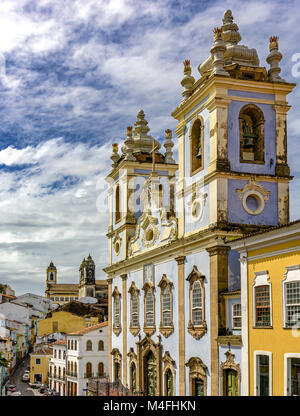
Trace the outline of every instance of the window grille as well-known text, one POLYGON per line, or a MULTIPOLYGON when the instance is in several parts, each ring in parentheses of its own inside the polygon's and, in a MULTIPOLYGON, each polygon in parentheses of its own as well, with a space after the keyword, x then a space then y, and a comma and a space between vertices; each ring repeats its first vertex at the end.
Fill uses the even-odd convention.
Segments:
POLYGON ((255 288, 255 294, 256 314, 256 326, 270 326, 270 288, 267 284, 263 286, 259 286, 255 288))
POLYGON ((201 325, 203 320, 202 317, 202 292, 201 285, 199 281, 195 281, 193 285, 192 294, 192 320, 194 325, 201 325))
POLYGON ((237 304, 233 304, 232 309, 232 327, 238 329, 242 328, 241 327, 241 304, 239 303, 237 304))
POLYGON ((135 292, 132 296, 132 327, 138 327, 138 297, 136 293, 135 292))
POLYGON ((163 320, 163 325, 164 327, 171 326, 171 296, 169 288, 165 288, 162 298, 163 306, 162 304, 163 320))
POLYGON ((114 323, 115 327, 119 327, 120 325, 120 301, 119 297, 116 297, 114 303, 114 316, 115 320, 114 323))
POLYGON ((149 327, 154 326, 154 303, 153 296, 151 292, 152 291, 148 291, 146 297, 146 326, 149 327))
POLYGON ((292 326, 296 324, 296 323, 300 321, 300 281, 296 281, 296 282, 285 283, 286 293, 286 325, 288 326, 292 326))

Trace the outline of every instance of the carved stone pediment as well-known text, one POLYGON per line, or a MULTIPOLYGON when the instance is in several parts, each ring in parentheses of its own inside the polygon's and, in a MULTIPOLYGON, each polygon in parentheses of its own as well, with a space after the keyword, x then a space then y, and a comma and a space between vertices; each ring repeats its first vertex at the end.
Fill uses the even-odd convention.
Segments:
POLYGON ((198 271, 198 269, 196 265, 194 265, 193 268, 192 272, 190 273, 186 279, 188 281, 191 283, 198 279, 205 279, 205 275, 198 271))

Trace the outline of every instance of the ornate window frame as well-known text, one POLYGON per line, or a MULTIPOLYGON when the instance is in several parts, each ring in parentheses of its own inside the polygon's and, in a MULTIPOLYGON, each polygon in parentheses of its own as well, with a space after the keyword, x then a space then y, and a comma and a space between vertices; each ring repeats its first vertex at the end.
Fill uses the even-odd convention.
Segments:
POLYGON ((173 295, 172 291, 173 283, 169 280, 165 274, 163 274, 163 275, 159 283, 158 284, 158 288, 159 286, 161 290, 160 299, 160 327, 159 329, 162 335, 166 338, 167 338, 174 332, 173 313, 173 295), (164 326, 163 317, 163 298, 165 290, 168 290, 170 294, 170 314, 171 322, 170 326, 164 326))
POLYGON ((114 298, 113 305, 113 331, 116 336, 120 336, 118 335, 120 334, 122 329, 121 324, 121 295, 116 285, 112 294, 113 300, 114 298), (116 299, 118 299, 119 303, 119 325, 116 325, 116 321, 115 306, 116 299))
POLYGON ((115 381, 117 380, 116 375, 116 364, 119 364, 120 374, 120 382, 122 379, 122 355, 119 350, 120 349, 114 348, 111 352, 111 354, 113 358, 113 381, 115 381))
POLYGON ((229 369, 233 370, 237 372, 238 386, 238 396, 240 396, 241 380, 241 374, 240 365, 234 361, 235 356, 230 349, 225 353, 226 358, 226 362, 221 362, 220 369, 220 380, 221 396, 224 396, 225 391, 224 390, 224 383, 225 379, 224 376, 225 370, 229 369))
POLYGON ((140 307, 139 302, 140 304, 139 299, 140 291, 135 284, 135 282, 133 281, 128 291, 128 292, 131 296, 130 297, 130 324, 129 329, 131 333, 135 336, 140 332, 140 313, 139 309, 140 307), (137 297, 137 316, 138 326, 133 326, 132 321, 132 299, 135 294, 137 297))
POLYGON ((192 176, 204 169, 204 121, 203 119, 199 114, 194 120, 190 128, 189 138, 190 142, 190 176, 192 176), (195 163, 196 155, 195 142, 196 138, 194 133, 196 126, 196 124, 200 124, 199 132, 200 136, 199 138, 200 140, 201 151, 202 153, 201 158, 201 162, 197 162, 197 164, 195 163))
POLYGON ((151 336, 156 331, 155 316, 155 297, 154 290, 155 288, 153 283, 151 282, 146 282, 143 287, 142 289, 144 292, 144 325, 143 330, 146 335, 151 336), (147 313, 146 308, 146 299, 148 292, 152 292, 151 293, 153 300, 153 325, 151 326, 147 326, 147 321, 146 317, 147 313))
POLYGON ((162 359, 162 361, 164 366, 163 373, 163 392, 164 396, 167 396, 167 371, 170 370, 172 374, 173 378, 173 386, 172 388, 173 392, 172 396, 176 395, 175 389, 176 385, 176 377, 175 362, 170 355, 169 351, 166 351, 162 359))
POLYGON ((138 390, 138 368, 137 355, 134 351, 132 347, 131 347, 128 354, 127 355, 129 358, 129 381, 130 391, 133 393, 132 387, 133 381, 132 382, 131 368, 133 364, 135 365, 136 369, 136 393, 138 390))
POLYGON ((208 395, 207 394, 207 367, 199 357, 191 357, 187 363, 185 364, 189 369, 189 388, 190 396, 194 396, 195 395, 194 386, 194 379, 200 379, 203 381, 204 387, 204 396, 208 395))
POLYGON ((207 325, 205 319, 205 287, 204 282, 205 276, 199 272, 197 266, 194 265, 192 272, 188 276, 186 280, 190 283, 189 294, 189 310, 190 316, 187 329, 190 334, 197 340, 201 338, 207 331, 207 325), (193 320, 193 286, 196 281, 199 281, 201 287, 202 305, 202 325, 194 325, 193 320))

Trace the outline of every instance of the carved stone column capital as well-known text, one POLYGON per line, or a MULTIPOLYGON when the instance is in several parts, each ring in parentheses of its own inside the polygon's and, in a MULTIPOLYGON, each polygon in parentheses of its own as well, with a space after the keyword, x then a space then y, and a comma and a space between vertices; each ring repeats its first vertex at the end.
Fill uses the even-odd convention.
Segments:
POLYGON ((184 263, 186 256, 180 256, 176 258, 175 259, 178 265, 184 264, 184 263))

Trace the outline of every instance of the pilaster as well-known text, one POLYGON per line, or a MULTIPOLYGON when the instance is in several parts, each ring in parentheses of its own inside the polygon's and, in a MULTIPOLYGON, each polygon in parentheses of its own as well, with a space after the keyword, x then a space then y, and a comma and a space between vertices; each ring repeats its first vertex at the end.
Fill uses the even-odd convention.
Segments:
POLYGON ((184 276, 184 268, 185 256, 180 256, 174 259, 177 261, 178 267, 178 317, 181 317, 178 321, 178 336, 179 358, 179 396, 186 396, 186 378, 185 355, 185 296, 184 285, 185 281, 184 276))
POLYGON ((112 345, 112 283, 113 279, 112 278, 108 278, 107 280, 108 284, 108 358, 108 364, 109 380, 111 381, 113 380, 112 373, 112 359, 111 355, 112 345))
POLYGON ((287 112, 291 107, 285 102, 277 102, 273 105, 276 115, 276 176, 290 176, 290 171, 289 167, 287 163, 287 112))
POLYGON ((220 327, 226 328, 226 321, 224 299, 222 303, 219 294, 222 291, 226 290, 228 285, 228 252, 231 247, 223 246, 216 246, 205 249, 208 251, 210 258, 210 323, 211 345, 211 396, 219 396, 219 368, 218 345, 217 339, 220 327))
POLYGON ((248 271, 247 252, 245 251, 240 252, 241 282, 241 297, 242 331, 242 346, 241 369, 241 396, 249 396, 249 346, 248 335, 249 331, 248 310, 249 305, 248 302, 248 271))
POLYGON ((127 382, 127 274, 123 274, 122 276, 121 274, 122 282, 122 294, 123 302, 122 306, 123 312, 123 362, 123 369, 122 373, 123 377, 123 384, 125 387, 128 383, 127 382))
POLYGON ((207 108, 210 114, 210 160, 208 168, 208 173, 216 171, 230 171, 230 163, 228 159, 227 125, 228 111, 228 106, 231 100, 227 98, 224 90, 223 95, 216 97, 216 96, 207 104, 207 108))

